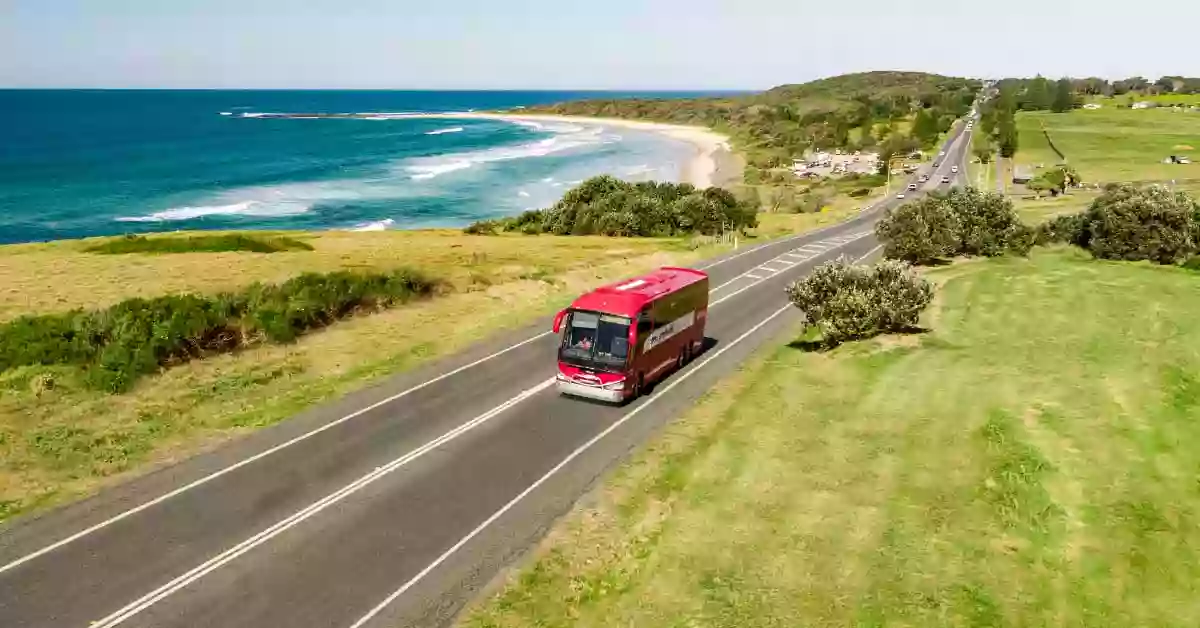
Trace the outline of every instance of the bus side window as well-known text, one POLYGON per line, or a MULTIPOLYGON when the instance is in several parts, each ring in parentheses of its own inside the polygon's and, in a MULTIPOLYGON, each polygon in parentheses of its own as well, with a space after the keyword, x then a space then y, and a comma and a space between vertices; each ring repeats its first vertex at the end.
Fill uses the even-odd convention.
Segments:
POLYGON ((639 313, 637 321, 637 334, 640 339, 651 332, 653 328, 653 320, 649 311, 648 310, 644 310, 639 313))

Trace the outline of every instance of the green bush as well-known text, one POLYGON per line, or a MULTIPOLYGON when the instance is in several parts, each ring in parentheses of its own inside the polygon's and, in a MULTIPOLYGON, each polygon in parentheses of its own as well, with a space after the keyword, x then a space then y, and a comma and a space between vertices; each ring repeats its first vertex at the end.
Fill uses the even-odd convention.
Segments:
POLYGON ((876 234, 884 246, 885 257, 920 264, 933 263, 940 259, 958 255, 993 257, 1010 253, 1025 256, 1036 240, 1036 234, 1020 221, 1010 201, 999 194, 968 188, 955 188, 947 192, 937 192, 889 211, 876 226, 876 234))
POLYGON ((907 331, 916 327, 921 313, 933 298, 931 283, 918 275, 904 262, 888 261, 872 266, 856 266, 840 261, 824 263, 809 276, 790 285, 787 290, 790 301, 805 313, 807 326, 818 329, 825 346, 834 346, 846 341, 867 338, 883 333, 907 331))
POLYGON ((501 228, 501 222, 496 220, 481 220, 472 223, 463 229, 464 233, 470 235, 496 235, 497 230, 501 228))
POLYGON ((888 211, 875 227, 876 235, 884 247, 884 256, 890 259, 897 259, 916 264, 927 264, 955 254, 958 246, 958 233, 957 218, 949 205, 932 195, 916 201, 907 203, 888 211))
POLYGON ((1196 251, 1197 214, 1200 210, 1195 201, 1185 193, 1172 191, 1160 186, 1139 187, 1128 184, 1106 186, 1104 192, 1092 202, 1086 212, 1087 246, 1095 257, 1104 259, 1147 260, 1162 264, 1173 264, 1196 251))
POLYGON ((1088 221, 1086 213, 1079 213, 1059 215, 1039 225, 1036 230, 1036 243, 1043 245, 1057 243, 1073 244, 1085 248, 1089 246, 1089 238, 1088 221))
POLYGON ((313 250, 312 245, 289 237, 272 237, 241 234, 208 234, 204 235, 174 236, 157 236, 149 238, 143 236, 129 235, 85 248, 85 252, 105 254, 157 253, 218 252, 243 251, 261 253, 271 253, 295 250, 313 250))
POLYGON ((699 234, 708 235, 757 226, 757 209, 754 204, 737 198, 729 191, 719 188, 697 189, 689 184, 647 182, 629 183, 610 176, 599 176, 588 180, 569 191, 553 206, 544 210, 530 210, 516 216, 494 222, 482 221, 465 228, 466 233, 492 233, 498 228, 527 234, 548 233, 559 235, 598 235, 636 237, 658 237, 699 234))
POLYGON ((262 338, 274 342, 289 342, 308 330, 324 326, 356 312, 387 307, 432 293, 436 283, 412 271, 399 270, 388 273, 361 274, 342 271, 326 274, 307 273, 278 285, 255 285, 240 293, 213 296, 174 295, 148 299, 128 299, 104 310, 24 317, 0 326, 0 371, 21 366, 62 364, 83 367, 87 384, 113 393, 127 390, 140 376, 208 354, 231 351, 262 338))

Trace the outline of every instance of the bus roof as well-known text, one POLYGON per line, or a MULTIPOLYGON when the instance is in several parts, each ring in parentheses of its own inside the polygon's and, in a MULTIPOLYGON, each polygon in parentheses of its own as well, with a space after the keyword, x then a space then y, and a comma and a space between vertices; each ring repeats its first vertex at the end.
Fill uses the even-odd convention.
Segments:
POLYGON ((615 314, 634 318, 644 305, 666 294, 675 292, 693 284, 706 280, 708 275, 702 271, 686 268, 664 267, 648 274, 603 286, 581 296, 572 303, 571 308, 615 314))

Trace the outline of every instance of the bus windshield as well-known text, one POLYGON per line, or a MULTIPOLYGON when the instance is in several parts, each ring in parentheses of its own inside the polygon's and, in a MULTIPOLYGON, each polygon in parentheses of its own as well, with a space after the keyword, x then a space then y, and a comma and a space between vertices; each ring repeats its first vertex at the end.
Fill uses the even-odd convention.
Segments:
POLYGON ((630 320, 623 317, 584 311, 572 311, 566 324, 564 338, 560 353, 560 360, 572 365, 608 371, 622 371, 625 365, 629 349, 628 339, 630 320))

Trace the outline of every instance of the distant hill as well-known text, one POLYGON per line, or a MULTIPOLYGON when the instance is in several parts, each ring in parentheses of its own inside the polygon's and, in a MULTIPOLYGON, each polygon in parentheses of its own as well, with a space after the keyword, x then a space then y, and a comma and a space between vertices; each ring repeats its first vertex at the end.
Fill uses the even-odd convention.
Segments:
POLYGON ((733 97, 686 99, 605 99, 574 101, 530 108, 529 112, 568 115, 629 118, 708 126, 727 133, 747 160, 746 178, 748 183, 770 182, 781 175, 770 171, 785 166, 808 150, 837 148, 868 149, 890 141, 893 150, 934 141, 955 117, 965 114, 981 85, 977 80, 914 72, 877 71, 836 76, 801 84, 779 86, 762 93, 733 97))

